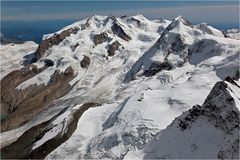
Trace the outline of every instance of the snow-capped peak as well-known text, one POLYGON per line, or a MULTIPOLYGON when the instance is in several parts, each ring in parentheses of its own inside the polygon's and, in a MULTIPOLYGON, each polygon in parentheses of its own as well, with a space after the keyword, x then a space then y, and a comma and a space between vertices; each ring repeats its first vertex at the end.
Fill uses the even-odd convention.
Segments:
POLYGON ((179 16, 172 20, 171 24, 169 25, 169 29, 167 30, 169 30, 173 29, 177 27, 182 27, 179 25, 184 25, 189 27, 192 28, 193 28, 193 26, 187 19, 180 15, 179 16))

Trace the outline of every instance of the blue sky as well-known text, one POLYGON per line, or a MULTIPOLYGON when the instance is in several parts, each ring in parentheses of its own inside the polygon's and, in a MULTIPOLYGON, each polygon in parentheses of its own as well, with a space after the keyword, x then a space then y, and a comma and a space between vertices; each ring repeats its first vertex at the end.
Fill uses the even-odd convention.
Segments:
POLYGON ((132 2, 126 1, 58 1, 54 0, 50 1, 19 1, 6 0, 1 2, 1 21, 12 20, 32 21, 35 20, 79 20, 95 14, 105 15, 112 14, 118 16, 124 14, 129 15, 142 14, 150 19, 154 19, 162 17, 170 20, 179 15, 183 15, 191 21, 197 23, 204 21, 208 23, 239 23, 239 17, 238 15, 239 11, 239 1, 175 1, 130 1, 132 2))

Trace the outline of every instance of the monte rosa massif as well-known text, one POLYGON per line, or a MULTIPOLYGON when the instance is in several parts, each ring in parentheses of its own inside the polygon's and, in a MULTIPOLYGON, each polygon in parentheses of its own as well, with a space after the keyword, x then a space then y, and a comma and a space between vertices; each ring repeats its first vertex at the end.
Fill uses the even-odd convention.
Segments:
POLYGON ((142 15, 117 17, 96 15, 86 19, 72 24, 55 33, 44 35, 39 46, 33 42, 26 42, 22 44, 7 44, 1 45, 1 145, 1 158, 17 159, 22 158, 31 159, 35 158, 56 159, 239 159, 239 120, 240 98, 239 63, 240 49, 239 30, 233 29, 223 32, 204 23, 193 25, 186 18, 179 16, 171 21, 163 19, 149 20, 142 15))

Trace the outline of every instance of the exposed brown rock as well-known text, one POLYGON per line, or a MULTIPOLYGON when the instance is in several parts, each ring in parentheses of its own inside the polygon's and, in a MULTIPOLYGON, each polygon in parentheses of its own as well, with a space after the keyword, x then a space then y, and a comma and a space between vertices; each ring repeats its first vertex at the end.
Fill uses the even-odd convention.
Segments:
POLYGON ((102 32, 104 33, 97 34, 93 36, 93 41, 96 47, 99 43, 100 44, 108 40, 108 36, 106 32, 102 32))
POLYGON ((115 23, 114 22, 111 28, 111 29, 113 32, 115 34, 121 38, 126 41, 130 41, 131 39, 131 37, 125 33, 125 32, 119 24, 115 23))
POLYGON ((154 75, 159 72, 163 70, 170 70, 172 69, 172 65, 167 61, 163 61, 163 62, 159 64, 157 63, 152 63, 149 69, 144 71, 144 75, 147 77, 153 76, 154 75))
POLYGON ((75 50, 79 45, 79 43, 75 43, 77 44, 71 46, 72 51, 76 51, 75 50))
POLYGON ((114 56, 115 52, 121 45, 118 41, 117 41, 113 42, 113 43, 109 45, 109 47, 107 51, 109 56, 114 56))
POLYGON ((64 39, 72 34, 76 34, 77 33, 79 29, 77 28, 71 28, 66 30, 65 30, 60 33, 61 34, 56 34, 53 36, 49 38, 42 41, 39 45, 31 61, 31 63, 33 63, 37 61, 39 59, 44 55, 46 51, 54 45, 57 45, 63 41, 64 39))
POLYGON ((25 68, 21 70, 14 71, 10 73, 1 80, 1 110, 6 111, 7 111, 6 116, 16 110, 16 106, 21 100, 22 96, 18 97, 15 96, 16 93, 15 88, 20 84, 26 80, 31 78, 41 71, 36 68, 36 66, 32 65, 30 65, 25 68))
POLYGON ((17 159, 21 158, 28 159, 40 159, 45 158, 48 154, 70 138, 74 131, 76 130, 78 121, 79 119, 85 111, 91 107, 95 107, 100 105, 101 104, 91 103, 84 103, 81 107, 72 114, 72 118, 66 123, 68 125, 63 132, 59 134, 52 139, 49 140, 39 147, 32 151, 32 147, 36 141, 40 139, 50 130, 54 127, 51 123, 52 121, 65 112, 67 108, 65 108, 55 116, 51 119, 35 126, 31 128, 25 132, 18 138, 18 140, 9 145, 2 148, 1 150, 1 154, 2 158, 7 159, 17 159))
POLYGON ((90 21, 92 17, 90 17, 86 20, 85 24, 81 25, 81 30, 83 30, 90 27, 90 21))
POLYGON ((32 85, 27 88, 23 90, 17 90, 16 87, 23 82, 30 78, 31 78, 37 74, 35 70, 31 70, 28 68, 24 70, 15 71, 11 73, 5 77, 1 80, 1 109, 8 111, 7 116, 1 123, 1 132, 3 132, 21 126, 25 122, 29 121, 29 120, 43 109, 43 107, 47 105, 54 100, 63 96, 70 91, 71 87, 68 83, 75 77, 74 73, 71 67, 68 67, 64 73, 57 71, 53 74, 49 83, 47 86, 42 85, 36 86, 38 85, 32 85))
POLYGON ((119 23, 116 18, 115 16, 108 16, 104 21, 103 26, 107 26, 105 25, 109 23, 107 22, 110 22, 111 19, 113 22, 114 23, 119 23))
POLYGON ((89 57, 84 55, 84 56, 81 62, 80 63, 82 68, 88 68, 90 64, 90 58, 89 57))

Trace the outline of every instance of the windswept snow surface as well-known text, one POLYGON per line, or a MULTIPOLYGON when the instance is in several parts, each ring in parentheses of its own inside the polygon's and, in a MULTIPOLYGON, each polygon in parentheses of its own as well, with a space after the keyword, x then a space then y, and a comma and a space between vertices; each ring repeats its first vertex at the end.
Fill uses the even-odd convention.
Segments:
POLYGON ((227 29, 226 35, 233 39, 235 39, 240 40, 240 30, 238 29, 229 29, 228 31, 227 29))
MULTIPOLYGON (((224 37, 222 32, 205 24, 194 26, 188 23, 186 19, 180 16, 175 18, 172 22, 164 19, 151 21, 140 15, 124 18, 116 18, 118 23, 132 39, 128 42, 113 34, 111 28, 114 19, 105 16, 97 16, 69 25, 56 33, 61 33, 63 30, 76 27, 80 29, 77 33, 65 38, 59 45, 55 45, 48 49, 45 54, 35 65, 41 66, 41 60, 46 59, 52 60, 54 65, 41 73, 50 75, 56 70, 64 71, 70 65, 74 70, 77 76, 69 83, 74 86, 70 93, 55 102, 46 110, 30 122, 23 126, 21 132, 40 121, 41 117, 49 119, 51 113, 59 112, 63 108, 68 107, 68 112, 81 103, 92 102, 103 104, 95 108, 91 108, 84 113, 78 122, 77 128, 71 137, 46 157, 48 159, 74 159, 83 158, 87 159, 102 158, 115 159, 119 158, 140 159, 144 158, 143 149, 149 143, 172 123, 174 119, 197 104, 202 104, 216 82, 224 79, 228 76, 234 76, 239 68, 240 41, 224 37), (145 76, 144 71, 151 69, 152 62, 162 63, 165 59, 173 67, 168 70, 162 70, 151 76, 145 76), (109 40, 95 46, 93 42, 93 35, 107 32, 109 40), (108 45, 117 40, 121 45, 111 58, 107 52, 108 45), (90 57, 91 62, 88 68, 83 68, 79 65, 84 56, 90 57), (74 51, 70 48, 76 43, 80 44, 74 51), (89 27, 82 30, 82 26, 88 21, 89 27)), ((198 121, 193 132, 197 133, 209 127, 209 133, 206 137, 216 134, 214 139, 222 144, 223 133, 217 130, 204 119, 202 121, 198 121)), ((35 81, 43 76, 39 74, 20 85, 18 89, 27 87, 35 82, 37 85, 46 84, 49 79, 45 78, 41 81, 35 81)), ((55 137, 50 132, 37 142, 35 147, 41 145, 50 137, 55 137)), ((8 137, 16 132, 10 131, 0 134, 8 137)), ((188 150, 181 155, 187 157, 192 150, 188 150)), ((42 37, 46 39, 54 35, 54 33, 42 37)), ((60 119, 56 125, 60 126, 64 120, 60 119)), ((173 128, 172 136, 178 136, 176 132, 173 128)), ((179 158, 174 151, 172 158, 179 158)), ((212 147, 210 141, 205 144, 212 147)), ((196 155, 204 152, 200 150, 196 155)), ((200 139, 205 136, 198 135, 200 139)), ((214 148, 214 152, 220 148, 214 148)), ((12 139, 17 138, 13 135, 12 139)), ((204 142, 200 143, 202 147, 204 142)))
POLYGON ((23 57, 33 53, 34 53, 37 48, 37 44, 31 41, 29 41, 22 44, 12 44, 14 43, 6 44, 1 44, 0 47, 1 48, 0 55, 0 60, 1 70, 0 79, 1 79, 9 73, 20 68, 22 62, 25 58, 23 57))

